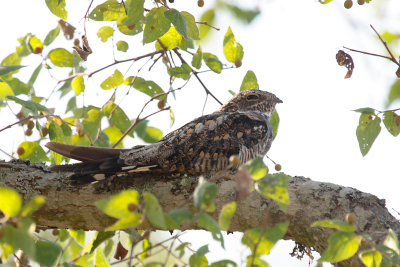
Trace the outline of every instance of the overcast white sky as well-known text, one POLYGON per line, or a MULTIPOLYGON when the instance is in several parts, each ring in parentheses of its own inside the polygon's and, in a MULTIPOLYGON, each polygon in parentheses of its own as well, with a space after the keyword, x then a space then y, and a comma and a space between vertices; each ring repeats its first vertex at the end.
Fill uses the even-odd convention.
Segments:
MULTIPOLYGON (((261 89, 273 92, 284 102, 277 107, 281 120, 279 132, 269 153, 270 157, 281 164, 285 173, 308 177, 314 180, 350 186, 386 199, 389 207, 400 211, 398 187, 400 141, 389 134, 384 127, 366 158, 361 156, 355 133, 360 115, 350 110, 369 106, 383 111, 390 84, 394 81, 395 65, 382 59, 352 53, 356 68, 351 79, 343 79, 346 69, 337 65, 334 54, 343 46, 379 53, 385 53, 381 44, 375 37, 368 24, 373 24, 378 31, 397 28, 400 22, 400 2, 395 0, 389 1, 374 1, 375 8, 371 5, 358 6, 355 2, 352 9, 344 10, 342 1, 336 1, 326 6, 314 1, 287 0, 283 1, 260 1, 263 14, 248 27, 237 23, 227 24, 228 16, 223 13, 216 25, 222 29, 214 35, 214 41, 204 46, 203 50, 218 54, 222 60, 222 40, 227 27, 231 26, 236 38, 244 47, 245 54, 242 68, 228 70, 219 75, 209 73, 202 76, 209 89, 224 103, 231 97, 227 90, 238 91, 243 77, 249 69, 255 71, 261 89), (390 14, 383 20, 377 19, 383 14, 390 14), (384 7, 381 2, 388 2, 384 7)), ((0 11, 0 26, 2 38, 0 45, 0 60, 15 50, 18 38, 30 32, 43 40, 48 31, 55 27, 58 19, 48 11, 44 1, 8 1, 0 11)), ((176 116, 174 129, 201 115, 205 96, 204 92, 196 80, 192 79, 182 91, 177 93, 177 101, 170 100, 176 116)), ((105 53, 111 46, 111 42, 101 43, 96 36, 97 29, 104 24, 88 21, 87 26, 89 41, 95 52, 86 63, 90 72, 113 61, 112 56, 105 53)), ((115 69, 109 69, 86 82, 85 104, 102 105, 111 94, 100 89, 99 84, 115 69)), ((308 260, 300 262, 287 256, 293 247, 282 241, 267 259, 271 266, 308 266, 308 260)), ((83 17, 89 1, 67 0, 67 9, 70 13, 68 21, 83 32, 83 17)), ((0 148, 11 154, 25 138, 19 128, 0 132, 0 148)), ((130 118, 135 118, 141 101, 147 98, 143 94, 135 93, 123 98, 125 91, 121 90, 118 99, 130 118)), ((233 246, 227 254, 213 248, 210 257, 211 261, 223 255, 239 262, 243 248, 238 247, 239 235, 229 235, 226 245, 233 246)), ((55 85, 43 71, 36 88, 38 95, 47 96, 55 85)), ((197 8, 196 1, 175 0, 175 6, 181 10, 187 10, 197 14, 211 5, 209 0, 203 9, 197 8)), ((148 79, 155 79, 164 90, 169 89, 168 80, 163 76, 154 78, 155 73, 164 73, 163 65, 154 68, 152 74, 143 71, 139 74, 148 79)), ((118 59, 135 56, 152 49, 152 45, 147 45, 143 50, 140 44, 130 40, 129 55, 115 54, 118 59)), ((166 135, 169 131, 169 116, 166 112, 155 117, 151 124, 160 127, 166 135)), ((0 128, 16 121, 4 107, 0 112, 0 128)), ((41 61, 38 59, 22 63, 30 66, 21 72, 22 81, 28 81, 22 74, 31 72, 41 61)), ((218 108, 218 103, 209 98, 205 112, 210 113, 218 108)), ((198 234, 196 238, 201 245, 209 241, 208 235, 198 234)), ((142 63, 133 66, 127 74, 134 75, 142 63)), ((59 108, 57 97, 53 97, 49 105, 59 108)), ((117 67, 124 74, 130 65, 117 67)), ((9 159, 4 154, 0 153, 0 159, 9 159)), ((60 37, 57 43, 65 46, 60 37)), ((124 144, 135 144, 136 139, 124 144)), ((55 111, 60 115, 64 108, 55 111)), ((95 1, 94 6, 102 2, 95 1)), ((118 36, 115 41, 123 38, 118 36)))

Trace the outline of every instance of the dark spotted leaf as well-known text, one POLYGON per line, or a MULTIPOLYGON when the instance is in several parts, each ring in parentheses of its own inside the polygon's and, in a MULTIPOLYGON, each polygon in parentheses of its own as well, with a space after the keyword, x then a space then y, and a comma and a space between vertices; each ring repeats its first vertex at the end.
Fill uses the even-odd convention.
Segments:
POLYGON ((381 126, 380 125, 381 119, 377 116, 376 115, 373 119, 373 115, 366 113, 362 113, 359 120, 359 124, 356 131, 356 135, 359 143, 360 150, 363 156, 367 154, 376 138, 379 134, 381 130, 381 126))
POLYGON ((166 10, 166 8, 162 6, 160 7, 151 9, 148 13, 146 17, 146 26, 144 30, 143 38, 143 42, 144 44, 152 42, 156 40, 163 35, 169 30, 171 24, 170 20, 166 18, 164 14, 166 10))

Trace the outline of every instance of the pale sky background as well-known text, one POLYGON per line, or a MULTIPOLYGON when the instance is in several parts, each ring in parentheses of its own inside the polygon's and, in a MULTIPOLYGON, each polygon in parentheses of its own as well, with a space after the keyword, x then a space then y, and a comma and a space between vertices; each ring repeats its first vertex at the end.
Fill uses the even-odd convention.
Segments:
MULTIPOLYGON (((396 65, 383 59, 352 53, 355 64, 352 79, 343 79, 347 70, 337 65, 335 58, 336 52, 344 46, 376 53, 385 54, 383 47, 368 25, 373 24, 378 31, 393 30, 400 25, 400 2, 396 0, 387 1, 375 0, 370 5, 358 6, 356 1, 350 10, 343 9, 343 1, 336 0, 328 5, 321 5, 316 0, 257 1, 263 13, 248 27, 232 21, 224 12, 214 24, 222 30, 215 33, 213 41, 203 46, 203 50, 216 54, 225 62, 222 52, 222 40, 228 26, 232 27, 236 40, 242 44, 245 51, 242 68, 223 71, 221 75, 210 73, 200 75, 206 85, 223 103, 230 99, 229 89, 238 92, 242 80, 248 69, 253 70, 257 76, 260 89, 275 93, 284 102, 277 107, 281 120, 279 132, 268 155, 282 165, 284 173, 308 177, 316 181, 328 182, 356 188, 387 200, 388 209, 400 210, 398 187, 400 142, 383 129, 366 157, 361 155, 355 133, 360 113, 350 111, 364 106, 383 110, 389 88, 395 77, 396 65)), ((18 44, 17 39, 30 32, 43 40, 49 30, 55 27, 58 19, 47 8, 44 1, 8 1, 0 11, 0 25, 2 40, 0 44, 0 60, 13 52, 18 44)), ((168 112, 155 116, 149 124, 161 128, 165 134, 202 114, 205 93, 193 77, 184 89, 177 93, 177 100, 168 98, 177 118, 172 130, 169 127, 169 116, 168 112)), ((187 235, 188 240, 197 240, 199 246, 210 242, 211 253, 206 255, 211 263, 223 256, 239 263, 247 253, 240 245, 240 234, 229 235, 225 240, 227 251, 222 251, 211 240, 211 235, 198 232, 187 235)), ((113 62, 112 54, 107 54, 112 45, 111 40, 101 44, 96 35, 98 28, 106 24, 90 21, 86 24, 90 44, 94 51, 86 63, 89 72, 113 62)), ((80 102, 100 106, 110 97, 111 91, 104 92, 98 85, 115 70, 110 68, 86 81, 86 96, 80 102)), ((280 242, 266 259, 273 266, 308 266, 308 259, 300 261, 289 256, 294 244, 290 242, 280 242)), ((149 97, 137 92, 132 92, 125 98, 126 88, 121 88, 116 102, 122 106, 131 119, 135 118, 142 102, 149 97)), ((83 17, 89 1, 67 0, 68 20, 81 34, 83 30, 83 17)), ((24 139, 23 131, 16 127, 0 133, 0 149, 12 154, 24 139)), ((129 41, 130 48, 127 54, 116 52, 116 59, 122 59, 140 55, 153 49, 152 43, 142 48, 138 41, 141 35, 135 38, 125 38, 121 35, 116 35, 115 42, 121 39, 129 41)), ((146 72, 151 63, 138 74, 146 79, 153 79, 165 90, 169 89, 168 78, 164 75, 165 69, 161 64, 152 69, 151 73, 146 72)), ((46 71, 42 71, 36 86, 37 95, 48 96, 55 86, 55 81, 49 79, 46 71)), ((206 0, 203 9, 197 7, 196 1, 175 0, 173 7, 199 14, 211 6, 212 0, 206 0)), ((33 61, 26 60, 21 63, 29 66, 21 71, 19 76, 25 83, 40 60, 39 55, 33 61)), ((16 121, 6 107, 0 110, 0 128, 16 121)), ((116 66, 123 74, 134 75, 145 61, 139 61, 128 70, 130 64, 116 66)), ((66 108, 58 103, 56 94, 49 102, 49 107, 57 107, 56 114, 61 114, 66 108)), ((60 36, 50 49, 62 46, 72 52, 72 43, 66 44, 60 36)), ((209 97, 205 112, 210 114, 220 106, 209 97)), ((133 139, 124 143, 129 146, 139 142, 133 139)), ((178 79, 174 84, 175 89, 184 83, 178 79)), ((57 78, 64 78, 67 74, 59 71, 57 78)), ((157 109, 155 103, 147 112, 148 114, 157 109)), ((0 159, 10 159, 0 152, 0 159)), ((14 113, 19 110, 16 106, 12 106, 14 113)), ((93 6, 103 2, 95 1, 93 6)), ((397 102, 391 108, 399 107, 397 102)), ((273 165, 267 161, 272 170, 273 165)), ((253 6, 247 2, 246 6, 253 6)))

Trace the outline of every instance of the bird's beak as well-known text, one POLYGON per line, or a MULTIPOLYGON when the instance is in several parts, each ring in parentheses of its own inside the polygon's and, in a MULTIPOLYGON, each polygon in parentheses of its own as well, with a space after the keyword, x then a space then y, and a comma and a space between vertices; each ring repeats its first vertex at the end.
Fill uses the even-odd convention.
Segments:
POLYGON ((275 102, 278 103, 283 103, 283 101, 279 99, 279 98, 275 96, 275 102))

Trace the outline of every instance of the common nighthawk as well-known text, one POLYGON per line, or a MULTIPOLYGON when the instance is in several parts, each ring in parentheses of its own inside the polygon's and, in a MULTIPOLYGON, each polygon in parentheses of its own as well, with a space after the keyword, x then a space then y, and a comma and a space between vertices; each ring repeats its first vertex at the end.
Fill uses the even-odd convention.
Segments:
POLYGON ((81 174, 151 171, 165 173, 194 174, 211 173, 231 168, 233 167, 229 160, 232 155, 236 155, 240 165, 258 156, 264 156, 270 148, 272 141, 272 128, 269 119, 277 103, 283 102, 273 94, 265 91, 257 90, 247 90, 237 94, 217 111, 213 113, 199 117, 167 135, 158 142, 148 145, 135 146, 130 149, 121 149, 75 146, 52 142, 45 144, 49 149, 67 157, 82 161, 81 163, 66 165, 54 165, 51 170, 62 171, 70 171, 81 174))

